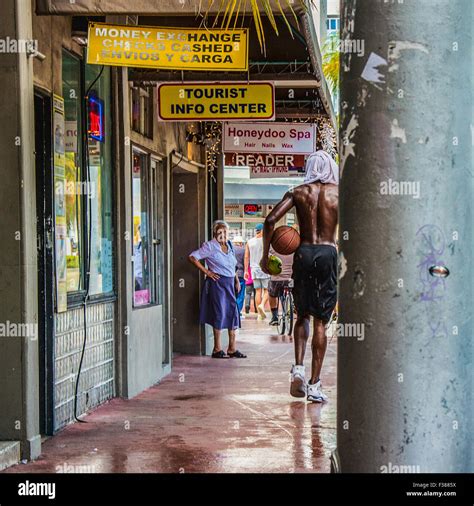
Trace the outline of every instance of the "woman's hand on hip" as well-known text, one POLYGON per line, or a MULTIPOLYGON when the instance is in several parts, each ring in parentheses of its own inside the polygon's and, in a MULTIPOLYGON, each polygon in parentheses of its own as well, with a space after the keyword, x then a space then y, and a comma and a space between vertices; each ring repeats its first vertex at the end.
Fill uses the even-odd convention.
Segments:
POLYGON ((216 273, 212 272, 211 270, 207 270, 206 272, 206 276, 210 278, 215 281, 219 280, 220 278, 220 276, 216 273))
POLYGON ((238 295, 240 293, 241 289, 240 281, 237 279, 235 279, 235 289, 238 295))

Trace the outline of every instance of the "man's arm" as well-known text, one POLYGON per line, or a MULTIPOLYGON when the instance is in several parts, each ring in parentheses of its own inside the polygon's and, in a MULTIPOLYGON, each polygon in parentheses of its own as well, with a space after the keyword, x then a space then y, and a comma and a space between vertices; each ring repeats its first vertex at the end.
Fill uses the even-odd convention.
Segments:
POLYGON ((248 270, 249 268, 249 248, 247 243, 245 247, 244 262, 244 279, 247 281, 249 278, 248 270))
POLYGON ((237 275, 237 273, 236 273, 234 282, 235 290, 238 293, 236 294, 240 293, 241 288, 240 283, 239 277, 237 275))
POLYGON ((294 206, 294 200, 292 191, 288 191, 283 197, 281 201, 277 204, 266 218, 264 223, 263 236, 263 251, 262 258, 260 262, 260 266, 265 273, 269 274, 267 267, 267 260, 269 255, 269 251, 276 223, 294 206))

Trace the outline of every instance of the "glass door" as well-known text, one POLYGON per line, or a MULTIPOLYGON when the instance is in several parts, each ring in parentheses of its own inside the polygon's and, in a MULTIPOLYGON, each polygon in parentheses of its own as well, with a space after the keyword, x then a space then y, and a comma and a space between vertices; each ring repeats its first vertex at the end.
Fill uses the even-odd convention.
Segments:
POLYGON ((132 241, 133 254, 132 258, 133 266, 133 307, 139 307, 151 305, 156 303, 155 288, 156 270, 153 258, 152 192, 150 182, 149 155, 133 147, 132 174, 132 228, 133 234, 132 241))

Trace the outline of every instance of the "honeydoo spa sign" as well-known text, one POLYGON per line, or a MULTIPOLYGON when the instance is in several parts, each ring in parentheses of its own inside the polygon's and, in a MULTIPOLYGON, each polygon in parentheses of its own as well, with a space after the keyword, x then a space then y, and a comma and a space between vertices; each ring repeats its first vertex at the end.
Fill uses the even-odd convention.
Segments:
POLYGON ((89 22, 88 40, 87 63, 91 64, 184 70, 211 70, 244 71, 248 69, 248 29, 218 30, 174 28, 165 28, 141 26, 115 25, 89 22))
POLYGON ((225 152, 248 153, 258 153, 297 154, 312 154, 316 149, 316 131, 315 124, 287 122, 281 123, 276 122, 270 123, 231 123, 224 123, 223 134, 223 148, 225 152))

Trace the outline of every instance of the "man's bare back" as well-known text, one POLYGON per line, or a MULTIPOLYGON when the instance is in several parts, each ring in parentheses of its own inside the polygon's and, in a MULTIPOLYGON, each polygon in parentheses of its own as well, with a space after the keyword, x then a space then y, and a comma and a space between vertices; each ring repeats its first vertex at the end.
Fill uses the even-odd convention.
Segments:
POLYGON ((296 209, 300 231, 301 244, 324 244, 335 245, 335 237, 338 218, 338 186, 331 184, 322 184, 318 182, 299 186, 293 190, 293 202, 296 209))
POLYGON ((338 220, 338 185, 315 182, 301 185, 286 193, 282 199, 273 209, 265 221, 264 245, 263 258, 267 258, 275 224, 292 208, 295 207, 298 219, 301 240, 301 244, 321 244, 336 245, 335 237, 338 220))
POLYGON ((293 272, 294 288, 293 292, 295 304, 298 314, 306 317, 310 314, 318 319, 327 323, 336 303, 337 268, 336 231, 338 220, 338 185, 328 183, 312 182, 301 185, 286 193, 282 199, 274 208, 264 222, 264 244, 263 253, 260 265, 264 272, 268 272, 267 260, 270 246, 276 223, 291 209, 295 207, 299 223, 301 243, 294 256, 293 272))

